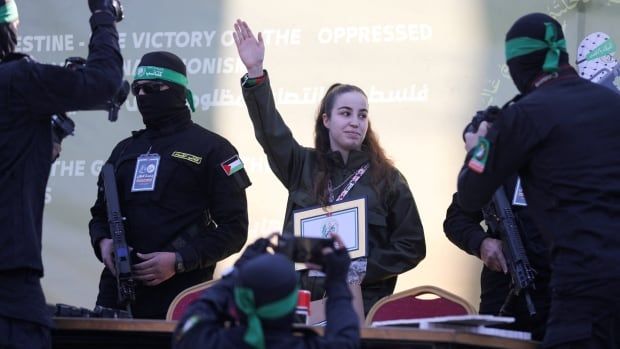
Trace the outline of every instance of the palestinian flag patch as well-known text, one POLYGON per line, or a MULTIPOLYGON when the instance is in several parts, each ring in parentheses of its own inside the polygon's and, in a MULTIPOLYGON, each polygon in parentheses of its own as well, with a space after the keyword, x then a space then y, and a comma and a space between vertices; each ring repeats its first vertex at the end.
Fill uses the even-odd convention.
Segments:
POLYGON ((234 156, 227 160, 221 163, 221 166, 227 176, 230 176, 235 173, 243 169, 244 167, 243 163, 239 157, 237 156, 239 155, 234 155, 234 156))
POLYGON ((485 167, 488 159, 490 147, 490 143, 485 137, 480 137, 478 145, 474 149, 473 154, 467 166, 473 171, 479 174, 484 172, 485 167))

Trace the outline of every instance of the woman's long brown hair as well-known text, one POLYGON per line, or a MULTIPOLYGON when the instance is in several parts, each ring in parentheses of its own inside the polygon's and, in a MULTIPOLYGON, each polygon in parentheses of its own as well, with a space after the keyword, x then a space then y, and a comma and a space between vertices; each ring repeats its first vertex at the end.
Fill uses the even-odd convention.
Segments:
POLYGON ((7 56, 14 52, 16 47, 17 41, 17 37, 16 28, 14 23, 0 23, 0 61, 4 60, 7 56))
MULTIPOLYGON (((328 204, 328 199, 327 184, 333 169, 328 165, 327 155, 331 150, 328 129, 324 126, 322 115, 325 114, 329 119, 337 97, 345 93, 352 92, 357 92, 367 97, 363 90, 356 86, 347 84, 337 84, 330 86, 325 95, 321 101, 317 114, 315 124, 315 148, 317 152, 318 171, 315 176, 313 192, 316 200, 320 205, 324 205, 328 204)), ((391 185, 390 171, 393 167, 392 161, 388 159, 373 130, 369 121, 366 135, 362 143, 362 149, 369 154, 371 182, 374 190, 380 195, 381 193, 378 189, 378 184, 382 179, 386 179, 388 186, 391 185)))

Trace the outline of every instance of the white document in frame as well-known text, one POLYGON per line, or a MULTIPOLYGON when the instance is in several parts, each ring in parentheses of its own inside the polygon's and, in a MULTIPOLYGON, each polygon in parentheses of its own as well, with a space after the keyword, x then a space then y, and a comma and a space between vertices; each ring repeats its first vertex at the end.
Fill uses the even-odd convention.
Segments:
POLYGON ((366 256, 366 237, 367 231, 366 208, 366 198, 357 198, 359 199, 344 200, 329 206, 309 208, 297 211, 293 213, 294 223, 294 235, 299 237, 320 238, 328 238, 330 233, 335 233, 339 235, 343 241, 352 259, 366 256))

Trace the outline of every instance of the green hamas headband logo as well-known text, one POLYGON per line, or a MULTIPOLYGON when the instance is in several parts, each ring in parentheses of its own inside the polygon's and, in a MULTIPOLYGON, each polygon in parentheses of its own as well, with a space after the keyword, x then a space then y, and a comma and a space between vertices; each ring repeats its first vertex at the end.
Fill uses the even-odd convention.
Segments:
POLYGON ((188 84, 188 80, 186 76, 173 70, 161 67, 153 66, 141 66, 137 68, 134 80, 161 80, 170 82, 175 83, 182 86, 186 88, 186 98, 189 105, 192 111, 195 112, 195 109, 193 101, 193 95, 191 91, 187 86, 188 84))
POLYGON ((10 23, 16 21, 18 18, 18 12, 16 4, 12 1, 11 1, 2 6, 0 6, 0 23, 10 23))
POLYGON ((610 38, 590 52, 586 57, 586 60, 590 61, 614 53, 616 50, 616 45, 610 38))
POLYGON ((172 70, 160 67, 152 66, 139 66, 134 77, 135 80, 143 80, 158 79, 167 81, 175 83, 180 85, 186 87, 188 83, 187 77, 182 74, 172 70))

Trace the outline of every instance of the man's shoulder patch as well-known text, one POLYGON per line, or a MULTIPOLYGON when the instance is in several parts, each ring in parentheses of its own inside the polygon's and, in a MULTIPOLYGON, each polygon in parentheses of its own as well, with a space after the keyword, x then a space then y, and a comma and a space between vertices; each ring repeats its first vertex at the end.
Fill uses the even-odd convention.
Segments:
POLYGON ((474 148, 472 156, 468 164, 469 168, 476 173, 480 174, 480 173, 484 172, 485 167, 488 159, 490 147, 490 143, 485 137, 480 137, 479 140, 478 145, 474 148))
POLYGON ((244 165, 238 155, 234 155, 234 156, 226 160, 220 164, 227 176, 230 176, 244 168, 244 165))

